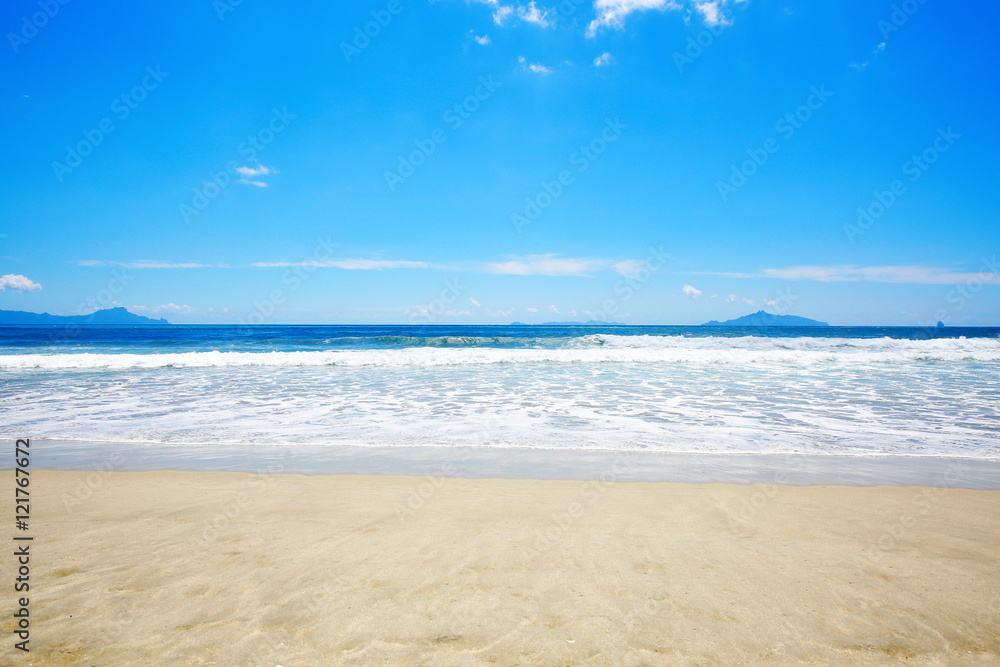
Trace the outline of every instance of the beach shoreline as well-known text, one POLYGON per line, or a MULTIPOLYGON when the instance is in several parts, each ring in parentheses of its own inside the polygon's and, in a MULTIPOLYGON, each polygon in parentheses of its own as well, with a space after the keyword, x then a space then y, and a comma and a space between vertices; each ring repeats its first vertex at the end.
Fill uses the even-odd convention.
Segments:
MULTIPOLYGON (((473 446, 411 447, 326 445, 204 445, 32 440, 33 466, 63 470, 112 470, 135 471, 172 470, 316 474, 362 474, 476 478, 579 480, 603 479, 621 482, 652 482, 802 485, 893 486, 941 486, 975 489, 1000 489, 1000 460, 988 458, 960 458, 933 456, 839 455, 669 452, 630 450, 556 449, 473 446)), ((11 461, 0 461, 0 469, 10 466, 11 461)))
MULTIPOLYGON (((33 469, 32 474, 32 549, 40 554, 32 568, 32 651, 25 664, 120 664, 128 661, 167 664, 750 664, 795 662, 889 664, 904 658, 935 664, 994 664, 1000 655, 1000 522, 1000 491, 927 486, 840 486, 501 479, 379 475, 33 469)), ((7 641, 0 655, 13 660, 13 641, 7 641)), ((4 496, 0 509, 13 515, 13 500, 4 496)))

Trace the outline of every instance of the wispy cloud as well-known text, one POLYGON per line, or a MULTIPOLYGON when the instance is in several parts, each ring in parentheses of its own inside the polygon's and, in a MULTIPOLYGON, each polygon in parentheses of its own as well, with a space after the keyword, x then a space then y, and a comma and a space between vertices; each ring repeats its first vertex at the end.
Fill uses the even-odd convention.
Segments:
POLYGON ((488 34, 480 36, 473 35, 474 40, 479 44, 483 46, 489 45, 491 43, 491 39, 488 34))
POLYGON ((419 261, 360 259, 331 259, 327 260, 286 262, 255 262, 250 265, 254 267, 282 267, 305 266, 323 268, 336 268, 348 270, 373 270, 396 269, 424 269, 433 268, 430 263, 419 261))
POLYGON ((681 5, 673 0, 595 0, 594 6, 597 16, 587 27, 587 36, 593 36, 600 30, 604 28, 623 29, 624 25, 624 19, 633 12, 655 9, 659 10, 674 9, 682 9, 681 5))
POLYGON ((43 288, 40 284, 23 275, 17 274, 8 274, 0 276, 0 291, 4 291, 9 288, 13 291, 20 293, 27 291, 38 291, 43 288))
POLYGON ((237 173, 241 175, 240 182, 258 187, 267 187, 268 183, 260 178, 277 173, 279 173, 274 168, 258 164, 256 167, 241 166, 236 168, 237 173))
POLYGON ((984 282, 1000 282, 996 273, 963 272, 945 268, 908 265, 872 266, 840 265, 842 266, 798 266, 779 269, 764 269, 763 276, 791 280, 806 280, 822 282, 864 281, 869 282, 922 284, 958 284, 976 280, 984 282))
MULTIPOLYGON (((507 6, 498 6, 493 15, 493 20, 496 25, 501 26, 513 15, 514 11, 513 7, 507 6)), ((496 3, 487 3, 491 5, 496 3)))
POLYGON ((155 306, 131 305, 125 305, 116 302, 110 305, 119 306, 123 306, 132 312, 149 315, 176 314, 189 314, 194 312, 194 308, 185 304, 177 304, 171 303, 155 306))
POLYGON ((686 21, 694 14, 700 14, 706 26, 730 25, 731 21, 727 18, 725 10, 728 6, 742 4, 750 0, 595 0, 594 5, 596 16, 588 25, 586 33, 588 37, 593 37, 600 31, 607 28, 619 30, 624 29, 624 22, 627 16, 636 12, 653 10, 666 11, 684 11, 686 21))
MULTIPOLYGON (((913 284, 958 284, 978 280, 984 282, 1000 282, 1000 276, 995 272, 971 272, 946 268, 911 265, 864 266, 850 265, 801 265, 783 268, 766 268, 756 273, 734 272, 693 272, 700 275, 710 275, 741 279, 760 278, 772 278, 788 280, 799 280, 823 282, 871 282, 913 284)), ((988 266, 997 263, 993 260, 988 266)))
MULTIPOLYGON (((858 70, 863 70, 867 68, 869 61, 865 59, 865 61, 853 63, 849 63, 849 67, 858 70)), ((881 53, 886 47, 886 42, 880 42, 872 51, 872 55, 877 55, 881 53)))
POLYGON ((612 62, 612 55, 608 52, 604 52, 599 56, 594 59, 593 64, 596 67, 600 67, 608 65, 612 62))
POLYGON ((294 261, 275 260, 233 264, 219 263, 183 262, 145 259, 128 261, 81 260, 76 263, 81 266, 92 267, 112 266, 133 269, 192 269, 205 268, 228 269, 298 267, 331 268, 346 270, 376 271, 401 269, 459 271, 504 275, 589 276, 598 271, 613 270, 626 277, 636 275, 645 265, 645 261, 634 259, 570 258, 551 253, 542 255, 510 256, 505 260, 494 262, 466 261, 444 264, 416 260, 353 258, 309 259, 294 261))
POLYGON ((485 269, 487 273, 510 275, 581 276, 585 276, 593 271, 603 268, 606 263, 601 260, 570 258, 564 258, 551 254, 530 256, 523 258, 512 259, 508 261, 488 264, 485 269))
POLYGON ((546 75, 551 73, 552 71, 549 67, 536 63, 528 63, 524 56, 519 56, 518 61, 521 65, 523 70, 525 70, 546 75))
POLYGON ((89 267, 114 266, 132 269, 179 269, 208 268, 217 267, 220 265, 194 262, 175 262, 156 260, 147 260, 143 259, 126 262, 95 260, 80 260, 77 265, 89 267))
POLYGON ((560 312, 556 306, 554 305, 550 305, 549 307, 549 311, 555 314, 559 314, 560 312))
POLYGON ((518 8, 518 16, 520 20, 537 25, 541 27, 548 27, 553 24, 547 18, 548 10, 543 11, 538 8, 535 1, 533 0, 526 6, 522 6, 518 8))
POLYGON ((704 18, 704 23, 709 26, 724 25, 732 25, 722 14, 719 0, 711 0, 713 1, 697 2, 695 5, 696 9, 701 13, 704 18))
POLYGON ((624 276, 629 277, 633 276, 639 272, 647 263, 643 260, 637 260, 629 259, 617 262, 616 262, 611 265, 618 273, 624 276))
POLYGON ((497 0, 473 0, 476 2, 487 5, 493 9, 493 21, 498 27, 506 24, 513 18, 526 23, 530 23, 544 28, 554 25, 555 21, 549 17, 554 10, 538 8, 537 0, 532 0, 526 5, 503 5, 497 0))

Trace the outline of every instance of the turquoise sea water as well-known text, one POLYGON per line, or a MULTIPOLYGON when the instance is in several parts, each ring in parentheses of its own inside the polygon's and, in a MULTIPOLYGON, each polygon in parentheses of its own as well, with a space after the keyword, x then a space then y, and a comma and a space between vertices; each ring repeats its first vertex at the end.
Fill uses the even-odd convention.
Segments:
POLYGON ((0 327, 0 436, 103 442, 187 444, 523 447, 549 449, 608 449, 625 451, 783 453, 1000 458, 1000 329, 819 328, 744 329, 697 327, 506 327, 310 326, 258 327, 176 326, 168 327, 0 327))

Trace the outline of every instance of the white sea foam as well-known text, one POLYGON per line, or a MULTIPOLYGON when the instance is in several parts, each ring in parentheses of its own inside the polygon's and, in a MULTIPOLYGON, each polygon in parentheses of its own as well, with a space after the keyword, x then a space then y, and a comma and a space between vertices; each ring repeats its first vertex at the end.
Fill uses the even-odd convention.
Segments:
POLYGON ((713 452, 927 455, 1000 458, 1000 342, 996 339, 890 339, 638 336, 595 335, 561 340, 523 339, 514 347, 488 347, 490 340, 476 342, 435 339, 436 344, 374 350, 356 349, 270 352, 70 353, 0 355, 0 438, 31 437, 54 439, 185 444, 306 444, 482 446, 713 452))
POLYGON ((560 348, 435 347, 410 347, 395 349, 366 349, 256 352, 220 351, 139 354, 73 353, 0 355, 0 370, 38 370, 69 371, 179 368, 368 366, 393 367, 477 366, 486 364, 593 363, 776 364, 812 365, 847 364, 886 364, 905 362, 953 361, 1000 362, 1000 340, 987 338, 910 340, 890 339, 722 337, 638 336, 592 335, 569 340, 560 348))

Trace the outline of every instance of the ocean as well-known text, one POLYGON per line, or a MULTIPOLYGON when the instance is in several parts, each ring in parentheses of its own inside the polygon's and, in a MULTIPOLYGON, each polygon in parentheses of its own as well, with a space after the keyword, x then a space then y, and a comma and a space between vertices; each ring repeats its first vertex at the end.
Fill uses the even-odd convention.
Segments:
POLYGON ((64 441, 200 445, 416 447, 420 446, 674 452, 1000 458, 1000 328, 891 328, 855 327, 746 329, 724 327, 538 326, 174 326, 164 327, 0 327, 0 431, 6 440, 25 437, 64 441))

